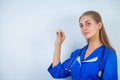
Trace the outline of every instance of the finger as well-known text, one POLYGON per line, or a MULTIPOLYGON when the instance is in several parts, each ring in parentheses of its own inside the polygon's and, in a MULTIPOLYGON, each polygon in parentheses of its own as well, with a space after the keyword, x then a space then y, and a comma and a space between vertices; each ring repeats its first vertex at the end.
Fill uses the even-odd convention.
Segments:
POLYGON ((61 34, 61 30, 59 30, 58 29, 57 34, 61 34))
POLYGON ((63 31, 61 31, 61 36, 64 37, 65 37, 65 35, 63 31))
POLYGON ((64 33, 61 29, 56 32, 57 36, 64 38, 65 38, 65 34, 64 33))

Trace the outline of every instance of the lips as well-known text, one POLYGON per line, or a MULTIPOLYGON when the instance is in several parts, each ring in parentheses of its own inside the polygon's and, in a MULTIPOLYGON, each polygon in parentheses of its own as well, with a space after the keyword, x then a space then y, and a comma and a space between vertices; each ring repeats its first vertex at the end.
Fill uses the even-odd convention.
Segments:
POLYGON ((86 35, 90 33, 89 32, 85 32, 82 34, 86 35))

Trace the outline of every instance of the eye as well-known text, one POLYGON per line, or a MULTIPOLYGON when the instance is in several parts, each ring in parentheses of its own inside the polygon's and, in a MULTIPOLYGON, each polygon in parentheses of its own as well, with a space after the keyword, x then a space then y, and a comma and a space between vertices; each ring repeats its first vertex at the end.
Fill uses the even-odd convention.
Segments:
POLYGON ((87 27, 88 26, 92 23, 86 23, 87 27))
POLYGON ((81 23, 80 25, 81 29, 83 26, 81 23))
POLYGON ((80 25, 81 29, 83 26, 84 25, 80 25))

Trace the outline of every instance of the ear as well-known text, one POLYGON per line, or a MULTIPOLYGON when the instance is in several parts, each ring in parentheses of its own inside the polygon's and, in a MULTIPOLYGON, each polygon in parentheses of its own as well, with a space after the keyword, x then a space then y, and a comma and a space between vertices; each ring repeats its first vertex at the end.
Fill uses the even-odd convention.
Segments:
POLYGON ((98 29, 101 29, 102 27, 102 22, 99 22, 98 25, 98 29))

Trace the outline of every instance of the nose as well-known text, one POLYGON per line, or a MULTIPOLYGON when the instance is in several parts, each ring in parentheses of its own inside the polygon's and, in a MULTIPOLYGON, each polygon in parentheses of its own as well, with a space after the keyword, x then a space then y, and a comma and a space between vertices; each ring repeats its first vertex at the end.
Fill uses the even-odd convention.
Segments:
POLYGON ((87 30, 87 26, 85 24, 84 26, 83 24, 82 31, 86 31, 87 30))

